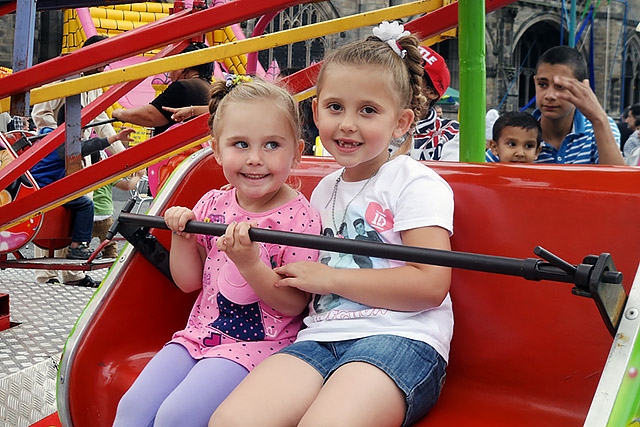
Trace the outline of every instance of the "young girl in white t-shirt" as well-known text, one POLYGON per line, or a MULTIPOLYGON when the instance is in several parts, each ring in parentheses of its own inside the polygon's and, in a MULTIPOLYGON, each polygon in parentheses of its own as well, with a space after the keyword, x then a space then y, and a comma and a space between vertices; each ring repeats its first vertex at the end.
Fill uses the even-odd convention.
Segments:
MULTIPOLYGON (((324 252, 320 251, 319 262, 295 262, 274 270, 284 277, 275 284, 280 288, 295 288, 314 294, 305 324, 295 343, 263 361, 220 406, 208 424, 217 427, 257 425, 278 427, 288 425, 397 426, 411 424, 425 415, 437 400, 443 383, 453 328, 453 316, 449 291, 451 271, 446 267, 324 252)), ((339 48, 327 56, 319 73, 313 111, 323 145, 343 168, 323 178, 311 196, 311 204, 320 211, 324 234, 353 239, 449 250, 453 216, 453 193, 448 184, 431 169, 405 155, 389 158, 389 141, 408 132, 426 102, 421 92, 423 69, 417 40, 396 23, 385 23, 374 29, 374 37, 339 48)))

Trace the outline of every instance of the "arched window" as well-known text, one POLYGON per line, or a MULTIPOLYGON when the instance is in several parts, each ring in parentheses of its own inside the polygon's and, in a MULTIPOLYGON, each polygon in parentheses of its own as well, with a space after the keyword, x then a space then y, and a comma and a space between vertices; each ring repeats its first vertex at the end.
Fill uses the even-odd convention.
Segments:
MULTIPOLYGON (((265 69, 269 67, 275 58, 280 69, 302 69, 314 62, 322 60, 325 50, 326 40, 324 36, 277 47, 259 52, 258 59, 265 69)), ((336 14, 328 12, 315 3, 292 6, 276 15, 266 28, 265 33, 272 33, 325 21, 336 18, 336 14)), ((246 34, 250 36, 257 21, 253 20, 247 23, 246 34)))
POLYGON ((632 104, 640 102, 640 40, 637 36, 633 36, 628 42, 624 66, 625 75, 624 76, 624 91, 623 98, 621 101, 624 106, 632 105, 632 104))
MULTIPOLYGON (((557 23, 550 21, 540 21, 529 27, 519 40, 514 57, 516 70, 519 70, 518 80, 518 106, 521 108, 528 104, 535 96, 535 86, 533 82, 533 77, 538 59, 545 51, 552 47, 557 45, 560 38, 560 35, 557 23)), ((530 109, 536 108, 533 104, 530 109)))

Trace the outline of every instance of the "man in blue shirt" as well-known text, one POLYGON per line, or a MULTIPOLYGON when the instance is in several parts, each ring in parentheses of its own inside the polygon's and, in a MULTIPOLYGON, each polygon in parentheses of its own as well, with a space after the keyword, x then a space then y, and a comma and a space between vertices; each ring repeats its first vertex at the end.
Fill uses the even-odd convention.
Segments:
MULTIPOLYGON (((608 117, 591 88, 587 76, 587 65, 583 57, 576 49, 565 46, 558 46, 548 50, 539 58, 534 79, 536 91, 536 111, 532 114, 539 119, 542 130, 543 146, 535 163, 625 165, 619 146, 620 134, 614 121, 608 117)), ((487 161, 495 161, 490 154, 487 154, 487 161)))

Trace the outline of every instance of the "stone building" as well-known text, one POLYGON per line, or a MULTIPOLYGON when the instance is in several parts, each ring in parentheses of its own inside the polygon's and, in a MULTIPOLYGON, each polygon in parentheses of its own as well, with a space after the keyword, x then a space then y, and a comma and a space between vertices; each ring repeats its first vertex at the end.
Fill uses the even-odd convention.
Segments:
MULTIPOLYGON (((533 97, 532 75, 538 56, 551 46, 568 43, 568 11, 562 12, 562 3, 568 8, 572 0, 521 0, 486 15, 486 32, 487 108, 497 108, 505 112, 525 107, 533 97)), ((640 7, 640 0, 576 0, 576 33, 581 36, 575 45, 591 63, 596 94, 610 115, 617 117, 624 106, 640 101, 640 37, 637 30, 640 7), (594 6, 592 20, 588 8, 594 6)), ((342 17, 408 2, 409 0, 335 0, 298 5, 285 10, 271 21, 267 33, 342 17)), ((281 69, 297 69, 321 59, 326 49, 370 34, 370 28, 364 28, 275 48, 258 54, 263 66, 267 67, 273 59, 277 60, 281 69)), ((45 11, 38 13, 35 37, 34 64, 55 56, 59 53, 62 27, 61 11, 45 11)), ((13 15, 7 15, 0 20, 0 65, 11 66, 11 54, 13 43, 13 15)), ((458 46, 455 38, 439 42, 433 47, 446 58, 452 75, 451 87, 459 88, 458 46)), ((257 20, 241 23, 245 33, 251 35, 257 20)))
MULTIPOLYGON (((540 54, 549 48, 561 44, 569 45, 569 10, 562 11, 562 0, 521 0, 487 15, 485 28, 487 84, 487 108, 496 108, 502 111, 512 111, 528 105, 535 94, 532 81, 535 65, 540 54), (565 26, 560 25, 564 18, 565 26)), ((638 16, 634 11, 640 10, 640 0, 619 0, 603 1, 577 0, 575 34, 580 36, 575 45, 591 65, 596 94, 610 115, 617 117, 623 107, 640 101, 640 37, 636 31, 638 16)), ((274 31, 350 15, 406 2, 394 1, 332 1, 303 5, 288 9, 272 22, 269 30, 274 31)), ((325 49, 370 34, 369 27, 323 38, 281 47, 260 54, 261 60, 268 65, 275 57, 281 66, 299 68, 321 58, 325 49)), ((458 88, 459 76, 457 39, 449 39, 436 44, 434 48, 446 58, 452 75, 451 87, 458 88)), ((251 32, 253 22, 247 22, 247 33, 251 32)), ((564 0, 567 10, 571 1, 564 0)))

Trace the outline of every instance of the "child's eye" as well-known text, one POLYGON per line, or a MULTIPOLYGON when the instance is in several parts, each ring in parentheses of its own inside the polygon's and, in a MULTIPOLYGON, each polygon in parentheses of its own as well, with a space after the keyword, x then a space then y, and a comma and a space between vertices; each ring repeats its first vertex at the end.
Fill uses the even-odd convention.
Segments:
POLYGON ((508 147, 512 147, 512 148, 516 146, 516 143, 512 141, 508 141, 507 144, 508 147))
POLYGON ((327 106, 327 108, 331 111, 341 111, 342 109, 341 105, 336 103, 332 103, 327 106))
POLYGON ((279 147, 281 145, 277 142, 275 141, 271 141, 267 143, 265 145, 266 149, 273 150, 279 147))
POLYGON ((526 144, 525 147, 525 149, 530 150, 530 149, 534 149, 536 148, 534 144, 526 144))
POLYGON ((248 144, 244 141, 236 141, 234 144, 235 147, 240 148, 248 148, 248 144))
POLYGON ((362 110, 363 113, 368 115, 377 113, 376 112, 376 111, 373 107, 367 106, 368 107, 364 107, 362 110))

